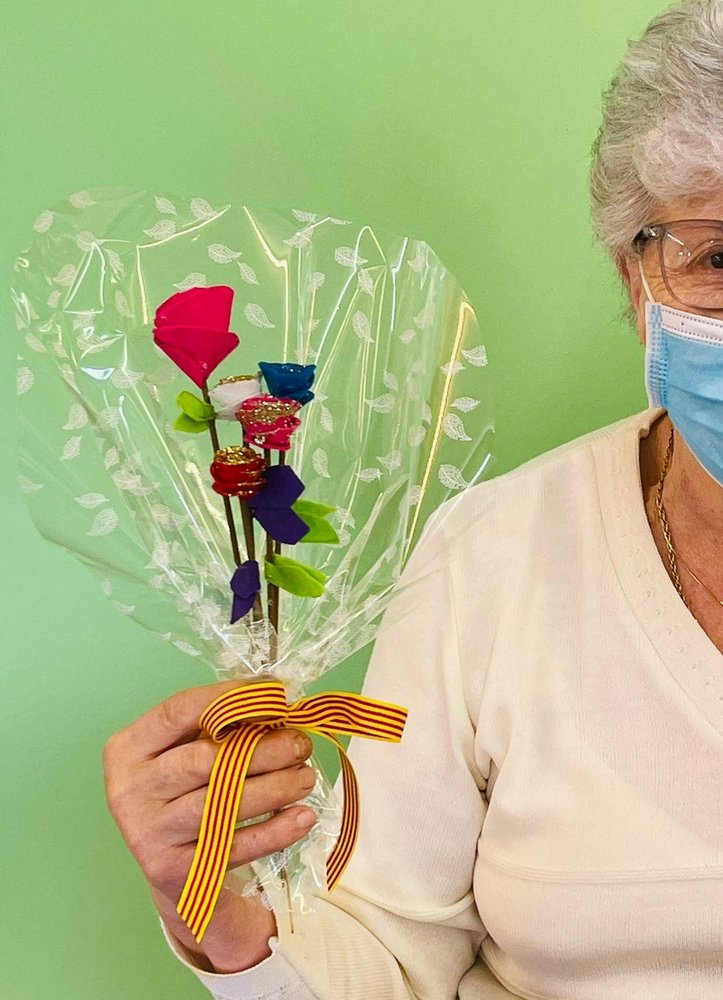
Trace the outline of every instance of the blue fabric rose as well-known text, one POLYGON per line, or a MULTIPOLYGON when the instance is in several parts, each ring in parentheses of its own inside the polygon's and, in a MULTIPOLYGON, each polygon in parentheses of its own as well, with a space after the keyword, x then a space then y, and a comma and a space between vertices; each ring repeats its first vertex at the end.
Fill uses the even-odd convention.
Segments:
POLYGON ((274 363, 260 362, 259 367, 265 381, 270 394, 279 398, 292 398, 303 405, 314 399, 314 393, 309 390, 314 381, 316 366, 291 363, 274 363))

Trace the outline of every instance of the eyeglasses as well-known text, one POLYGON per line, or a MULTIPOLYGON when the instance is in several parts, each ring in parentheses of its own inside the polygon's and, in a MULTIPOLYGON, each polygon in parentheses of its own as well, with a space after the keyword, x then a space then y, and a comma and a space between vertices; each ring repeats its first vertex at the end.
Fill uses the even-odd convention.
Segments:
POLYGON ((632 242, 641 255, 652 241, 657 243, 660 272, 668 292, 677 302, 690 307, 705 310, 723 310, 723 220, 679 220, 674 222, 660 223, 644 227, 632 242))

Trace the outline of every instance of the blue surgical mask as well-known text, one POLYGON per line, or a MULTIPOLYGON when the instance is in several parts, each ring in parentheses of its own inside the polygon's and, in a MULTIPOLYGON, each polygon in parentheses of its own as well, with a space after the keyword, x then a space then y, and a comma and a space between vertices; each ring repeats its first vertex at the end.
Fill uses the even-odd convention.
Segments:
POLYGON ((717 483, 723 487, 723 321, 671 308, 654 301, 641 267, 641 277, 649 300, 646 305, 647 344, 646 349, 646 387, 650 405, 665 408, 672 422, 697 460, 717 483))

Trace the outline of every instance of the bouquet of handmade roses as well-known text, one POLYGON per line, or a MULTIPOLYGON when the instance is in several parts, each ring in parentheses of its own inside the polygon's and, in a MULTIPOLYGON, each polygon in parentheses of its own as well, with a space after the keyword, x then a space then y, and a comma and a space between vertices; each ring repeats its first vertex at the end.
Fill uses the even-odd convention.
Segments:
POLYGON ((333 217, 228 204, 214 208, 204 198, 171 198, 114 188, 80 192, 36 220, 33 241, 18 259, 12 289, 21 341, 18 369, 21 484, 40 532, 87 562, 116 607, 226 678, 247 682, 210 705, 198 723, 219 745, 196 855, 178 909, 200 942, 223 883, 244 892, 281 882, 301 907, 305 886, 336 885, 353 851, 361 796, 338 736, 342 734, 392 741, 402 738, 406 709, 341 691, 303 697, 306 686, 371 641, 427 514, 480 478, 489 464, 492 430, 484 353, 474 312, 463 291, 427 244, 333 217), (247 764, 262 733, 282 724, 305 728, 335 742, 341 756, 344 798, 340 813, 320 766, 310 800, 321 820, 305 840, 234 878, 226 867, 247 764))

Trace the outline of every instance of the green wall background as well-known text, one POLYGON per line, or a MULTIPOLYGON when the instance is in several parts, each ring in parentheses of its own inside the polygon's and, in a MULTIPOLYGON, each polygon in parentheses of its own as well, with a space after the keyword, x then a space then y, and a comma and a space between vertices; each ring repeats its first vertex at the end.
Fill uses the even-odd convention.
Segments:
MULTIPOLYGON (((29 0, 3 13, 2 110, 1 366, 0 494, 2 507, 2 725, 0 999, 11 1000, 50 996, 57 1000, 203 998, 209 995, 165 948, 145 882, 106 810, 100 754, 108 736, 178 689, 214 681, 207 671, 116 613, 80 565, 36 536, 14 482, 14 321, 7 292, 13 261, 42 210, 70 193, 97 184, 118 184, 326 212, 426 239, 455 273, 477 309, 494 375, 497 399, 497 474, 549 448, 645 407, 641 347, 623 320, 619 282, 591 237, 586 185, 589 149, 599 121, 600 96, 630 38, 665 6, 657 0, 529 0, 524 4, 471 0, 365 0, 191 4, 178 1, 29 0)), ((358 689, 364 671, 362 660, 341 667, 323 684, 358 689)))

